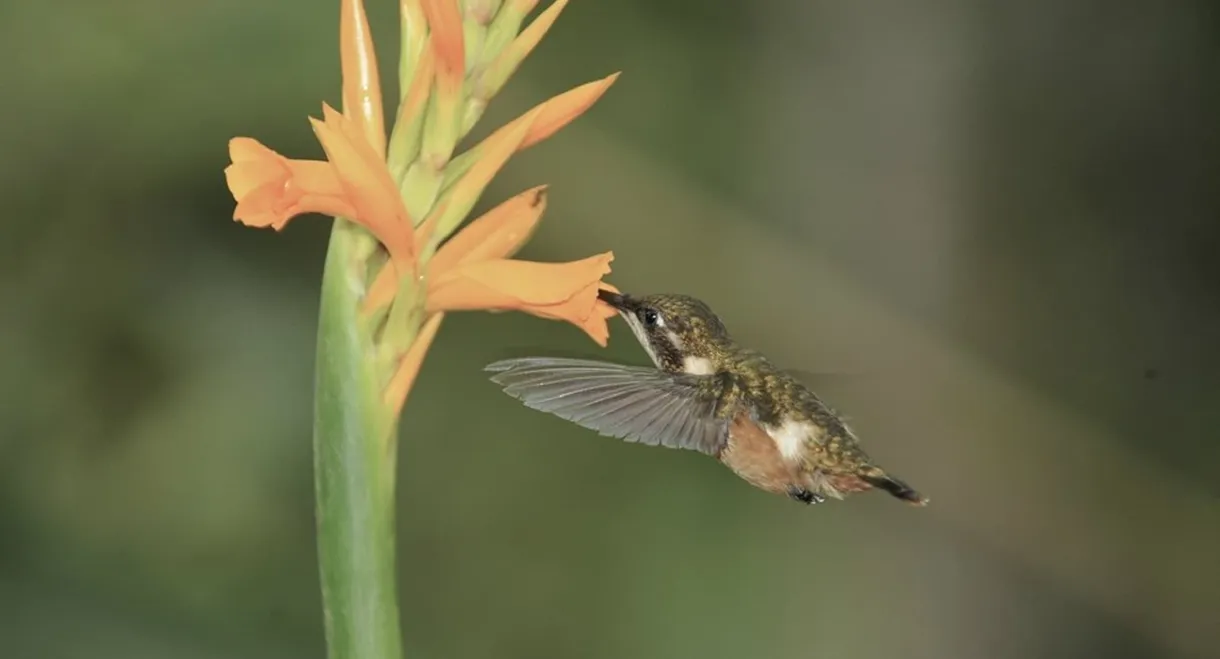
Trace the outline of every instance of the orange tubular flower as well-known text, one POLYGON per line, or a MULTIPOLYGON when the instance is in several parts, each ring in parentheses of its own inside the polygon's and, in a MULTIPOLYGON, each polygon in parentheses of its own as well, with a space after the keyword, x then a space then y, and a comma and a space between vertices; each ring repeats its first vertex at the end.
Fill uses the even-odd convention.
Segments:
MULTIPOLYGON (((465 80, 470 69, 485 71, 482 89, 497 88, 549 28, 566 2, 560 0, 502 50, 464 52, 463 29, 482 29, 490 20, 467 26, 457 0, 400 0, 413 47, 427 49, 415 63, 415 80, 405 92, 395 120, 401 125, 426 125, 420 149, 402 148, 394 172, 387 164, 387 143, 376 57, 362 0, 341 0, 342 114, 324 104, 322 120, 309 119, 326 155, 326 161, 289 159, 249 137, 236 137, 228 144, 232 163, 225 169, 226 182, 237 203, 233 218, 248 226, 281 230, 296 216, 315 212, 361 225, 379 241, 390 258, 369 285, 361 305, 364 312, 391 308, 390 318, 407 319, 404 343, 391 344, 392 372, 384 376, 386 403, 396 411, 405 397, 445 311, 514 310, 575 325, 604 347, 608 337, 607 321, 615 312, 596 298, 614 255, 610 251, 570 263, 535 263, 509 259, 531 235, 546 206, 545 186, 530 189, 494 208, 461 231, 453 232, 509 156, 542 141, 588 110, 614 81, 618 74, 576 88, 552 98, 496 132, 451 163, 449 155, 462 135, 459 112, 479 88, 478 80, 465 80), (413 158, 437 168, 439 189, 412 195, 402 176, 413 158), (412 218, 408 206, 424 215, 412 218)), ((516 2, 508 9, 523 14, 533 2, 516 2)), ((390 331, 373 335, 380 341, 397 341, 390 331)))
POLYGON ((282 229, 291 218, 302 213, 315 212, 338 216, 355 216, 355 211, 348 201, 341 183, 327 162, 288 159, 251 138, 239 137, 231 140, 229 146, 232 163, 225 171, 227 183, 238 203, 233 216, 249 226, 282 229))
POLYGON ((233 162, 225 171, 228 186, 238 202, 233 217, 249 226, 282 229, 296 214, 317 213, 345 217, 364 226, 384 245, 396 264, 409 267, 414 263, 413 224, 386 166, 355 123, 324 104, 322 122, 311 118, 315 132, 328 157, 328 161, 296 160, 284 157, 251 138, 235 138, 230 141, 230 156, 233 162))
MULTIPOLYGON (((613 253, 608 251, 577 262, 551 264, 508 259, 530 239, 546 207, 546 186, 538 186, 507 200, 478 218, 443 244, 428 263, 426 309, 431 314, 463 310, 520 311, 544 318, 567 321, 583 330, 598 344, 605 347, 608 339, 607 320, 617 314, 615 310, 597 298, 598 288, 619 292, 601 280, 610 270, 613 253)), ((372 285, 364 301, 365 312, 385 305, 393 296, 397 274, 392 264, 387 264, 372 285)))
POLYGON ((541 186, 524 192, 486 213, 443 245, 430 263, 426 307, 429 312, 481 309, 522 311, 541 317, 566 321, 579 327, 601 346, 606 346, 608 337, 607 321, 616 311, 596 298, 599 287, 612 288, 600 281, 610 270, 613 253, 607 252, 576 262, 557 264, 529 262, 509 259, 530 237, 546 206, 545 186, 541 186))

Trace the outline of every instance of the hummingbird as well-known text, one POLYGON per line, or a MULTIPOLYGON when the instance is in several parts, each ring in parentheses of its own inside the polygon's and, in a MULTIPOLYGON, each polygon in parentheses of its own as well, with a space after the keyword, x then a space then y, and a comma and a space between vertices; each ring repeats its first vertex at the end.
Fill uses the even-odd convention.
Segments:
POLYGON ((602 289, 598 297, 618 312, 653 363, 652 368, 583 359, 531 357, 498 361, 484 367, 496 384, 527 407, 551 414, 601 434, 634 443, 695 451, 715 458, 751 486, 810 505, 876 488, 913 505, 926 505, 927 500, 910 486, 879 467, 866 453, 843 418, 795 376, 775 366, 763 354, 738 344, 706 302, 686 295, 658 294, 636 297, 602 289))

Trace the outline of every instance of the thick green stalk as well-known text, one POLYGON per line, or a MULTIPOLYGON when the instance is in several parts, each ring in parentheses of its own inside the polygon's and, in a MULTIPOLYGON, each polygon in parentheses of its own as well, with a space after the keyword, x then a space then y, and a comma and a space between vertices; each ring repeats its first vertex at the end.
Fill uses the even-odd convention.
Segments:
POLYGON ((381 399, 382 383, 371 343, 371 335, 357 308, 367 278, 361 247, 366 237, 361 228, 336 218, 330 240, 322 284, 316 359, 314 426, 314 449, 317 531, 326 638, 329 659, 400 659, 402 652, 396 585, 395 546, 395 427, 381 399))

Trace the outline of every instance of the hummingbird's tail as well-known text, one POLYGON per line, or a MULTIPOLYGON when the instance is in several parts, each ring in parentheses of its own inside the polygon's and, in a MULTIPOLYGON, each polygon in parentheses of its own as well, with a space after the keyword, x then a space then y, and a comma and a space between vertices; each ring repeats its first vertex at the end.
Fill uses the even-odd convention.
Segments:
POLYGON ((884 491, 897 498, 917 506, 927 505, 928 500, 906 483, 901 480, 891 476, 881 469, 873 466, 862 467, 859 473, 861 479, 873 487, 884 491))

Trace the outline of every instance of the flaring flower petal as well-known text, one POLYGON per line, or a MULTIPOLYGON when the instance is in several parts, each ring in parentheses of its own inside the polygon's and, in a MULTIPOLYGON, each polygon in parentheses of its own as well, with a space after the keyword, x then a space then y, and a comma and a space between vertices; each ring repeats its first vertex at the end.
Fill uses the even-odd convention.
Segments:
POLYGON ((362 131, 367 141, 380 158, 384 159, 386 150, 386 140, 381 91, 375 50, 364 6, 363 0, 341 0, 340 41, 343 111, 362 131))
POLYGON ((385 246, 393 259, 400 263, 412 263, 414 255, 413 224, 384 161, 380 159, 367 142, 359 128, 344 116, 323 104, 324 121, 310 119, 316 134, 356 214, 350 218, 368 228, 385 246))
POLYGON ((590 82, 553 97, 541 105, 541 113, 533 125, 530 132, 522 142, 519 150, 524 150, 548 138, 584 113, 614 84, 621 72, 617 72, 600 80, 590 82))
POLYGON ((546 208, 546 186, 542 185, 525 191, 507 200, 473 221, 441 246, 428 265, 432 276, 442 276, 445 271, 456 266, 481 260, 502 259, 512 256, 528 240, 546 208))
POLYGON ((355 210, 348 202, 343 188, 329 163, 318 161, 289 159, 251 138, 238 137, 229 141, 231 163, 225 170, 226 182, 237 203, 233 218, 249 226, 282 229, 291 218, 304 213, 320 213, 328 215, 353 215, 355 210))
POLYGON ((504 259, 473 262, 455 267, 430 282, 426 303, 428 312, 467 310, 515 310, 545 318, 566 321, 582 329, 600 345, 605 346, 609 334, 604 309, 598 309, 597 290, 603 286, 601 278, 610 272, 613 253, 607 252, 579 261, 564 263, 542 263, 504 259))

